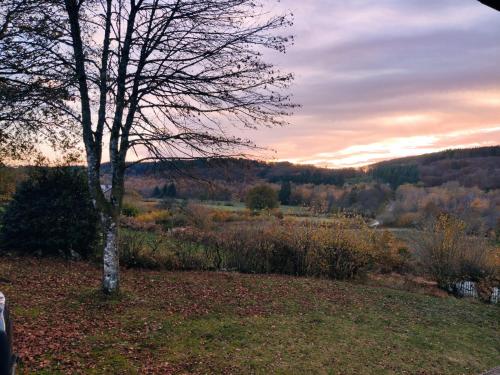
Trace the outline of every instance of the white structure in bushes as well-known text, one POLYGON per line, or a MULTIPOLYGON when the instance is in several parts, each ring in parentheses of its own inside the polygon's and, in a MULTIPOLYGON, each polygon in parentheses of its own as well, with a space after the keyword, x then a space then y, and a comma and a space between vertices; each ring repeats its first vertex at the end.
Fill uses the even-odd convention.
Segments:
POLYGON ((478 294, 477 290, 476 285, 474 282, 468 281, 464 281, 456 284, 455 285, 455 290, 458 295, 462 297, 478 298, 478 294))
POLYGON ((493 290, 491 298, 491 302, 492 304, 496 304, 500 302, 500 288, 496 287, 492 289, 493 290))
MULTIPOLYGON (((479 296, 475 282, 469 281, 461 281, 463 282, 456 283, 454 287, 454 291, 457 295, 461 297, 478 298, 479 296)), ((492 304, 496 304, 500 302, 500 288, 496 287, 492 289, 492 293, 490 297, 490 301, 492 304)))

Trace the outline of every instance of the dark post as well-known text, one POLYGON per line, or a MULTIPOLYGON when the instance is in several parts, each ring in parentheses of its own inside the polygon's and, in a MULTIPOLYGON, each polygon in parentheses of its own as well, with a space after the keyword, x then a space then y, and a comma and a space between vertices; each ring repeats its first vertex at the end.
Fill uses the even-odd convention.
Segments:
POLYGON ((500 11, 500 1, 498 0, 478 0, 482 3, 490 7, 499 11, 500 11))
POLYGON ((8 304, 4 295, 0 291, 0 375, 13 375, 15 372, 15 368, 16 360, 13 354, 12 339, 12 325, 10 320, 8 304))

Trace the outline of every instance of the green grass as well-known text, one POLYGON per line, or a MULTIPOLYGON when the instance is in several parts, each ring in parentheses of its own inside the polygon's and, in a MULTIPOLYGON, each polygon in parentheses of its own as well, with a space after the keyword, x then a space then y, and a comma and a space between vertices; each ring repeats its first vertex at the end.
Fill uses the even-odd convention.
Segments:
POLYGON ((301 278, 214 273, 197 273, 124 271, 122 275, 123 293, 116 298, 109 299, 97 292, 100 275, 97 267, 84 263, 65 263, 57 261, 1 258, 0 275, 13 281, 0 287, 12 299, 16 334, 16 348, 25 358, 20 373, 72 374, 77 373, 100 374, 190 373, 201 374, 310 374, 476 374, 500 364, 500 307, 447 297, 440 298, 348 283, 301 278))
MULTIPOLYGON (((245 211, 247 208, 243 202, 214 201, 203 201, 199 202, 196 202, 206 207, 211 209, 225 211, 234 212, 238 212, 245 211)), ((310 214, 306 207, 296 206, 280 205, 279 208, 285 215, 300 216, 309 216, 310 214)))
POLYGON ((199 201, 195 202, 197 203, 211 209, 233 212, 238 212, 245 211, 246 209, 245 204, 241 202, 237 202, 215 201, 199 201))

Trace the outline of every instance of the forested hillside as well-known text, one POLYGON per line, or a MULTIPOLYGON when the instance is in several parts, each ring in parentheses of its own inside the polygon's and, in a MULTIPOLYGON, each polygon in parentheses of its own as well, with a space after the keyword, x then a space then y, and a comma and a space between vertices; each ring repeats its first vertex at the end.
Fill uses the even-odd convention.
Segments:
POLYGON ((258 181, 273 183, 288 181, 297 184, 329 185, 342 186, 359 182, 376 182, 388 183, 394 189, 405 183, 417 183, 421 182, 427 187, 439 186, 445 183, 455 181, 466 187, 477 187, 488 190, 500 188, 500 146, 452 150, 412 157, 396 159, 379 163, 360 169, 330 169, 317 167, 310 165, 297 165, 286 162, 271 163, 252 160, 234 159, 206 159, 191 161, 173 161, 161 163, 143 163, 130 166, 128 173, 129 177, 145 177, 173 179, 185 177, 195 177, 199 179, 213 182, 224 181, 237 184, 242 183, 254 183, 258 181))
POLYGON ((409 182, 421 181, 427 187, 439 186, 447 182, 456 181, 461 185, 467 187, 478 187, 482 189, 498 189, 500 186, 500 146, 494 146, 494 147, 448 150, 441 152, 412 157, 390 160, 370 166, 374 176, 383 175, 389 175, 390 182, 394 183, 407 177, 409 182))

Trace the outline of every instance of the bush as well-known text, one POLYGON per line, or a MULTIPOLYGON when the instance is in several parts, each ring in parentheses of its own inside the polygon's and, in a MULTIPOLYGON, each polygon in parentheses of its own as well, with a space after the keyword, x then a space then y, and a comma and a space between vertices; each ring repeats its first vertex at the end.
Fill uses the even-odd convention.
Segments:
POLYGON ((279 204, 278 195, 274 189, 267 185, 259 185, 249 190, 249 192, 247 193, 245 202, 247 207, 252 210, 257 210, 272 209, 277 208, 279 204))
POLYGON ((158 211, 153 211, 140 214, 135 217, 135 222, 146 224, 144 223, 156 224, 160 224, 169 219, 171 215, 172 214, 168 211, 164 210, 156 210, 158 211))
POLYGON ((422 218, 422 214, 418 212, 408 212, 400 215, 397 219, 395 225, 398 227, 404 227, 402 228, 410 227, 414 227, 419 223, 421 223, 422 218))
POLYGON ((4 202, 8 202, 14 194, 16 186, 16 181, 20 179, 19 173, 13 168, 4 166, 1 162, 0 164, 0 203, 4 202))
POLYGON ((184 214, 187 219, 187 224, 195 227, 201 229, 209 229, 212 225, 212 215, 213 211, 210 209, 202 205, 192 203, 188 203, 187 206, 181 209, 181 213, 184 214))
POLYGON ((172 214, 169 218, 161 222, 163 229, 170 230, 168 229, 180 228, 185 227, 189 225, 190 221, 189 217, 183 213, 179 212, 172 214))
POLYGON ((290 204, 291 190, 291 185, 290 181, 287 180, 282 182, 279 193, 279 200, 281 204, 286 205, 290 204))
POLYGON ((123 266, 130 268, 161 269, 166 270, 204 270, 213 268, 207 257, 205 252, 197 246, 173 242, 171 238, 158 234, 147 233, 130 230, 121 230, 119 238, 120 243, 120 261, 123 266))
POLYGON ((46 168, 35 170, 29 178, 20 185, 5 213, 2 231, 2 249, 29 254, 74 256, 74 252, 84 258, 88 258, 93 252, 98 241, 99 229, 98 216, 92 205, 86 181, 86 177, 83 169, 72 167, 46 168))
POLYGON ((128 268, 139 267, 147 268, 151 268, 152 263, 149 258, 143 256, 143 250, 145 246, 145 234, 141 232, 141 235, 132 235, 122 230, 121 229, 119 237, 120 259, 120 264, 128 268))
POLYGON ((361 276, 369 269, 378 268, 381 263, 386 262, 390 253, 391 265, 399 263, 395 260, 398 256, 397 250, 388 250, 392 245, 387 235, 369 229, 365 226, 352 229, 354 225, 349 221, 326 225, 311 222, 271 221, 260 224, 240 224, 229 225, 221 231, 204 231, 193 228, 175 234, 176 238, 204 246, 207 252, 207 258, 213 263, 215 268, 250 273, 273 273, 303 276, 307 275, 340 279, 349 279, 361 276))
POLYGON ((486 239, 467 235, 465 229, 467 224, 453 216, 442 214, 426 226, 424 235, 420 234, 416 240, 419 259, 425 273, 433 277, 441 288, 452 291, 456 283, 463 281, 481 281, 487 279, 496 279, 498 271, 494 261, 495 250, 486 239))
POLYGON ((219 210, 215 210, 212 214, 211 217, 212 221, 218 223, 225 223, 237 221, 241 219, 240 217, 241 216, 236 213, 228 211, 219 210))
POLYGON ((136 268, 157 269, 161 268, 170 269, 174 269, 176 262, 172 253, 164 250, 164 244, 161 237, 141 232, 121 230, 119 235, 120 257, 120 263, 124 266, 130 268, 136 268))
POLYGON ((139 209, 136 207, 132 205, 125 203, 122 208, 122 214, 127 217, 134 217, 138 216, 139 212, 139 209))

